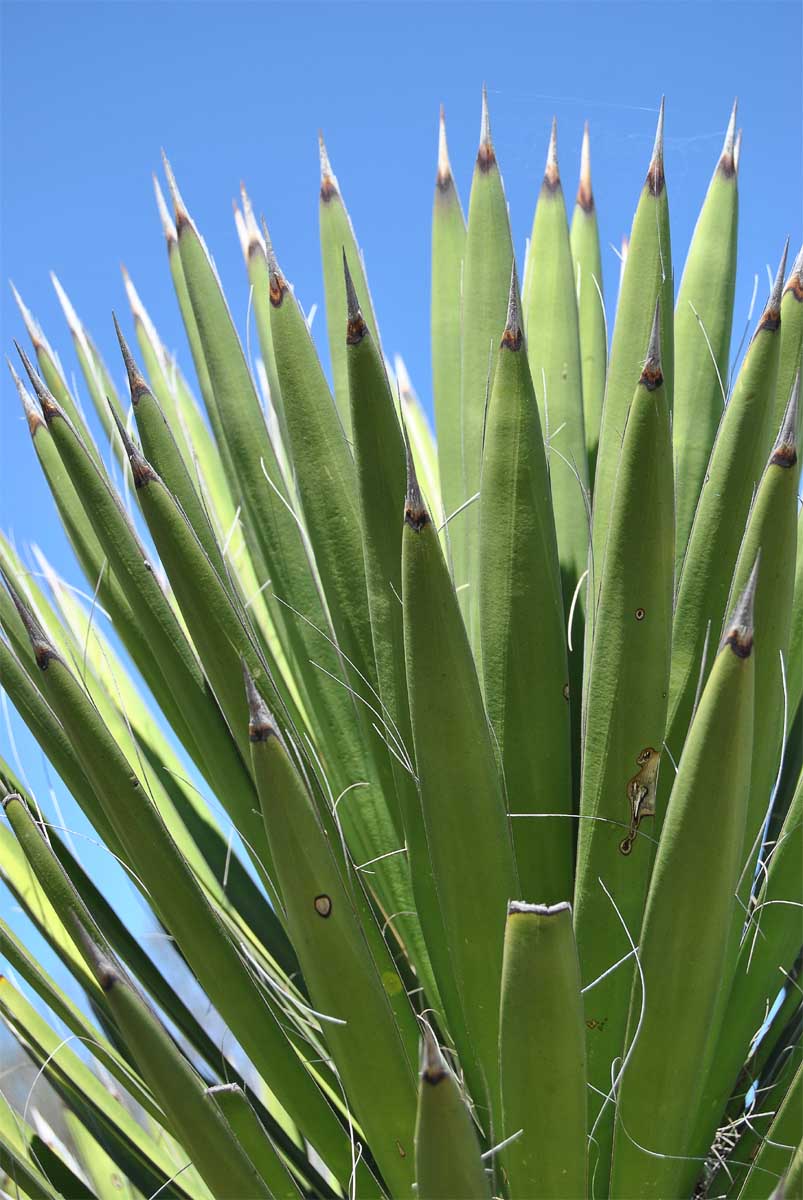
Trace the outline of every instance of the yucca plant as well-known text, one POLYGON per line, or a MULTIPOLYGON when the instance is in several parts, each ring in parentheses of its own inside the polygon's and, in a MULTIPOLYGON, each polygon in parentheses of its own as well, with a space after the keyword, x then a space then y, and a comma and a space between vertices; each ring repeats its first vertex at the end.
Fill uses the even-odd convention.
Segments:
POLYGON ((77 1006, 4 922, 1 1017, 63 1102, 65 1131, 58 1137, 37 1113, 35 1091, 20 1111, 0 1103, 0 1162, 14 1198, 271 1197, 567 1198, 803 1196, 801 1021, 803 550, 798 509, 803 255, 785 278, 785 256, 732 385, 729 367, 736 263, 738 143, 734 109, 674 302, 662 115, 633 223, 609 347, 586 129, 576 207, 568 223, 553 130, 520 285, 486 100, 466 222, 441 131, 432 230, 432 362, 436 442, 402 364, 385 360, 360 249, 323 145, 320 228, 332 391, 303 313, 244 191, 235 215, 248 275, 260 361, 247 361, 211 259, 165 160, 173 216, 156 186, 172 278, 195 371, 193 386, 165 347, 127 276, 137 352, 116 324, 129 387, 123 394, 58 284, 87 392, 109 440, 102 448, 44 332, 17 298, 35 353, 14 376, 39 462, 93 601, 85 605, 37 551, 36 572, 7 538, 1 544, 0 683, 103 844, 131 876, 172 949, 149 955, 81 864, 65 833, 3 761, 0 867, 7 888, 81 988, 87 1003, 77 1006))

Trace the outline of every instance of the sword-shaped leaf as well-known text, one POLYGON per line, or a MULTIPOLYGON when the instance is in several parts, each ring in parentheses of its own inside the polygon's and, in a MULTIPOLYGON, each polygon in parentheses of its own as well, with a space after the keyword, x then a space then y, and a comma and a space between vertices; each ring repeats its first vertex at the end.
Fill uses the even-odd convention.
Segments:
POLYGON ((432 221, 432 267, 431 330, 433 397, 441 487, 444 513, 447 517, 461 505, 464 499, 461 430, 461 317, 463 297, 463 274, 466 237, 465 221, 448 154, 444 113, 441 107, 439 133, 438 163, 432 221))
POLYGON ((676 573, 679 574, 712 447, 727 399, 729 354, 736 278, 736 247, 738 216, 738 194, 734 152, 736 108, 734 104, 720 156, 698 218, 681 279, 674 320, 676 359, 673 429, 677 516, 676 541, 676 573))
MULTIPOLYGON (((343 284, 343 255, 345 255, 362 311, 372 335, 379 345, 378 330, 364 268, 362 256, 349 215, 344 203, 337 178, 334 174, 322 136, 319 135, 321 177, 319 211, 321 253, 323 269, 326 319, 336 406, 343 430, 349 439, 351 435, 347 364, 343 333, 347 321, 346 302, 343 284)), ((286 402, 288 409, 291 402, 289 397, 286 402)))
POLYGON ((715 1010, 743 848, 753 733, 754 676, 753 623, 758 562, 732 612, 681 757, 656 858, 638 945, 639 973, 634 982, 626 1044, 617 1074, 618 1096, 610 1194, 638 1198, 680 1195, 679 1182, 686 1172, 695 1109, 702 1087, 700 1067, 715 1010))
POLYGON ((416 1196, 421 1200, 490 1200, 491 1189, 481 1156, 475 1128, 460 1086, 448 1066, 430 1030, 425 1026, 415 1140, 416 1162, 416 1196))
MULTIPOLYGON (((498 1009, 507 900, 517 892, 517 879, 508 820, 492 741, 472 654, 449 573, 408 453, 408 477, 402 548, 402 591, 406 669, 417 774, 426 831, 454 973, 472 1046, 468 1057, 457 1047, 467 1074, 475 1057, 479 1065, 480 1089, 474 1096, 483 1128, 499 1131, 498 1009), (466 863, 479 862, 483 866, 469 882, 466 877, 466 863)), ((478 1085, 468 1076, 473 1091, 478 1085)))
POLYGON ((572 777, 565 628, 557 545, 544 444, 519 311, 518 281, 513 271, 509 307, 488 413, 480 499, 479 594, 485 700, 499 748, 509 813, 513 813, 514 842, 521 892, 553 903, 571 896, 573 869, 572 777))
POLYGON ((586 1193, 586 1112, 585 1029, 578 957, 572 926, 571 906, 566 902, 551 907, 515 901, 509 905, 506 929, 501 1001, 500 1048, 504 1134, 515 1139, 504 1151, 504 1166, 512 1200, 526 1200, 537 1195, 540 1200, 575 1200, 586 1193))
MULTIPOLYGON (((703 654, 707 639, 713 645, 723 625, 731 581, 753 493, 763 470, 776 435, 771 428, 778 366, 781 293, 786 255, 785 250, 772 291, 742 365, 734 389, 719 428, 700 496, 677 589, 673 628, 672 661, 666 743, 676 762, 682 750, 699 685, 709 672, 703 654)), ((659 803, 658 823, 664 819, 659 803)), ((662 783, 660 797, 667 795, 662 783)))
POLYGON ((583 135, 580 178, 570 233, 571 249, 574 262, 582 377, 582 395, 589 484, 593 486, 604 397, 608 348, 600 247, 596 208, 591 182, 589 129, 586 121, 583 135))
POLYGON ((505 325, 513 257, 509 217, 504 188, 491 137, 486 91, 483 89, 481 132, 470 197, 463 274, 460 404, 463 463, 463 491, 460 503, 467 507, 449 522, 449 540, 452 548, 453 574, 462 612, 466 618, 471 647, 479 665, 481 652, 479 624, 479 510, 476 503, 480 482, 487 403, 492 390, 499 340, 505 325))
MULTIPOLYGON (((652 330, 641 377, 628 414, 610 515, 610 527, 604 559, 597 567, 601 580, 585 706, 584 749, 575 891, 575 921, 584 985, 595 984, 587 999, 589 1106, 595 1130, 590 1156, 598 1180, 608 1177, 613 1111, 604 1098, 610 1088, 612 1062, 622 1053, 634 965, 629 959, 605 976, 607 970, 629 954, 629 931, 635 936, 641 922, 654 852, 652 831, 658 773, 661 765, 670 664, 673 582, 673 489, 670 417, 662 370, 659 307, 656 303, 652 330)), ((672 771, 667 760, 661 769, 672 771)))
POLYGON ((599 571, 604 555, 623 436, 629 408, 643 363, 644 348, 648 345, 656 302, 660 299, 662 364, 668 408, 672 410, 674 345, 673 328, 673 281, 667 193, 663 157, 664 104, 662 100, 652 156, 633 222, 621 282, 610 354, 594 484, 591 573, 587 621, 593 625, 595 600, 599 597, 600 579, 599 571))

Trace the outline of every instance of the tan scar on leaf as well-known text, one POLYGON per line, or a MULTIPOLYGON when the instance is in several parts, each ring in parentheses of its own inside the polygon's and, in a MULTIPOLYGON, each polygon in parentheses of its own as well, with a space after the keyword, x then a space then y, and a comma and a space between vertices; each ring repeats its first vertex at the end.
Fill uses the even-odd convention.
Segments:
POLYGON ((651 747, 647 747, 638 754, 637 761, 640 770, 629 780, 626 789, 629 807, 630 825, 628 833, 618 846, 623 855, 630 855, 641 820, 646 817, 655 815, 656 782, 660 760, 660 753, 651 747))

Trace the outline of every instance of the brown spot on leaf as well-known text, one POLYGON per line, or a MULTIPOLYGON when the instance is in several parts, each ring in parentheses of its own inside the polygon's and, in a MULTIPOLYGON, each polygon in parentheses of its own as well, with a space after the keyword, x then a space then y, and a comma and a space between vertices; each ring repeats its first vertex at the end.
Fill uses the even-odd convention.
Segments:
POLYGON ((331 915, 332 909, 332 902, 330 897, 325 894, 320 894, 314 898, 314 907, 316 912, 323 918, 327 918, 331 915))
POLYGON ((657 775, 660 762, 660 753, 651 747, 645 747, 636 758, 639 770, 628 782, 626 789, 630 816, 630 825, 628 833, 619 845, 620 852, 626 856, 630 854, 641 822, 646 816, 655 816, 655 806, 657 775))

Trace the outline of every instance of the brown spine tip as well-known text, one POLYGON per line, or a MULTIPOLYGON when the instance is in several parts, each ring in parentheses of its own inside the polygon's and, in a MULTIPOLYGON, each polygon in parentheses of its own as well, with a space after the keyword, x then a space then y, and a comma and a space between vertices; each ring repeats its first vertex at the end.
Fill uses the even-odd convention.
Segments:
POLYGON ((656 390, 663 382, 661 359, 660 332, 660 298, 656 302, 653 320, 647 352, 639 383, 650 391, 656 390))
POLYGON ((249 239, 244 218, 236 200, 232 200, 232 204, 235 227, 244 260, 247 267, 249 259, 249 239))
POLYGON ((115 407, 107 396, 108 406, 129 460, 135 486, 138 490, 159 479, 159 477, 131 438, 115 407))
POLYGON ((162 150, 162 161, 174 209, 176 235, 179 236, 183 227, 191 223, 189 215, 180 193, 171 165, 164 150, 162 150))
POLYGON ((749 657, 752 651, 754 631, 754 608, 761 554, 759 548, 750 576, 744 589, 736 601, 722 641, 720 649, 728 645, 736 656, 743 659, 749 657))
POLYGON ((278 737, 278 730, 266 702, 258 690, 246 664, 243 659, 242 667, 249 713, 249 740, 254 743, 266 741, 272 736, 278 737))
POLYGON ((416 533, 420 532, 430 521, 430 517, 422 497, 416 473, 414 460, 406 428, 403 425, 403 431, 406 455, 407 486, 406 491, 404 514, 404 521, 416 533))
POLYGON ((730 116, 717 169, 720 175, 726 178, 730 178, 736 175, 735 147, 736 131, 736 119, 738 102, 735 98, 730 116))
POLYGON ((7 590, 15 606, 30 641, 37 666, 43 671, 47 669, 51 661, 61 661, 61 657, 36 616, 22 598, 4 567, 0 564, 0 571, 7 590))
POLYGON ((394 371, 402 405, 408 404, 414 401, 416 397, 410 376, 405 363, 401 355, 396 354, 394 357, 394 371))
POLYGON ((647 175, 646 183, 651 194, 656 197, 660 195, 665 185, 664 168, 664 132, 665 98, 662 97, 660 105, 654 145, 647 175))
POLYGON ((322 202, 327 203, 340 193, 337 179, 332 169, 322 132, 319 132, 320 180, 320 195, 322 202))
POLYGON ((265 235, 265 247, 268 254, 268 286, 271 305, 275 308, 281 308, 284 295, 287 291, 287 281, 284 277, 276 261, 276 256, 272 243, 268 237, 268 227, 263 216, 263 231, 265 235))
POLYGON ((346 341, 347 345, 357 345, 367 335, 368 329, 362 314, 347 259, 345 246, 342 251, 347 305, 347 318, 346 341))
POLYGON ((560 186, 560 179, 557 152, 557 118, 553 116, 543 183, 543 187, 550 192, 555 192, 560 186))
POLYGON ((576 203, 585 213, 591 213, 594 209, 594 202, 591 179, 590 154, 590 144, 589 123, 585 120, 581 151, 580 175, 576 203))
POLYGON ((521 323, 520 309, 519 286, 515 260, 512 267, 506 324, 501 341, 501 348, 516 352, 521 349, 523 342, 523 333, 521 323))
POLYGON ((486 85, 483 83, 482 98, 481 130, 477 161, 477 166, 481 172, 486 173, 492 168, 496 161, 494 148, 492 143, 486 85))
POLYGON ((66 419, 62 410, 34 367, 27 355, 20 345, 15 340, 14 344, 38 399, 46 423, 48 427, 57 416, 66 419))
POLYGON ((152 174, 156 202, 163 230, 169 249, 177 243, 177 231, 173 220, 170 214, 169 209, 156 174, 152 174))
POLYGON ((21 401, 31 436, 35 437, 38 429, 44 427, 45 423, 42 416, 36 406, 33 399, 15 370, 10 360, 6 358, 7 364, 21 401))
POLYGON ((45 338, 39 325, 23 301, 13 282, 9 281, 13 295, 27 332, 36 352, 46 348, 45 338))
POLYGON ((770 464, 785 468, 793 468, 798 461, 797 448, 798 415, 800 398, 800 371, 798 371, 793 386, 782 424, 770 458, 770 464))
POLYGON ((791 292, 797 301, 803 303, 803 248, 802 246, 794 263, 784 290, 784 294, 791 292))
POLYGON ((247 260, 258 254, 266 256, 267 252, 266 242, 263 237, 256 219, 251 201, 243 183, 240 189, 243 210, 242 214, 245 233, 244 250, 247 260))
POLYGON ((441 192, 448 192, 453 186, 453 179, 447 144, 444 105, 440 105, 439 125, 438 158, 436 181, 437 189, 441 192))
POLYGON ((508 915, 533 914, 550 917, 566 912, 571 913, 572 909, 570 902, 566 901, 559 902, 552 905, 532 903, 521 901, 509 901, 508 906, 508 915))
POLYGON ((428 1024, 424 1024, 421 1054, 421 1075, 423 1082, 435 1086, 448 1076, 449 1070, 437 1041, 428 1024))
POLYGON ((785 271, 790 239, 787 239, 775 279, 768 301, 758 325, 756 333, 763 331, 773 332, 780 328, 781 320, 781 303, 783 291, 785 271))
POLYGON ((150 396, 150 390, 131 353, 123 334, 115 313, 113 311, 112 316, 115 330, 127 373, 132 403, 136 406, 144 396, 150 396))

